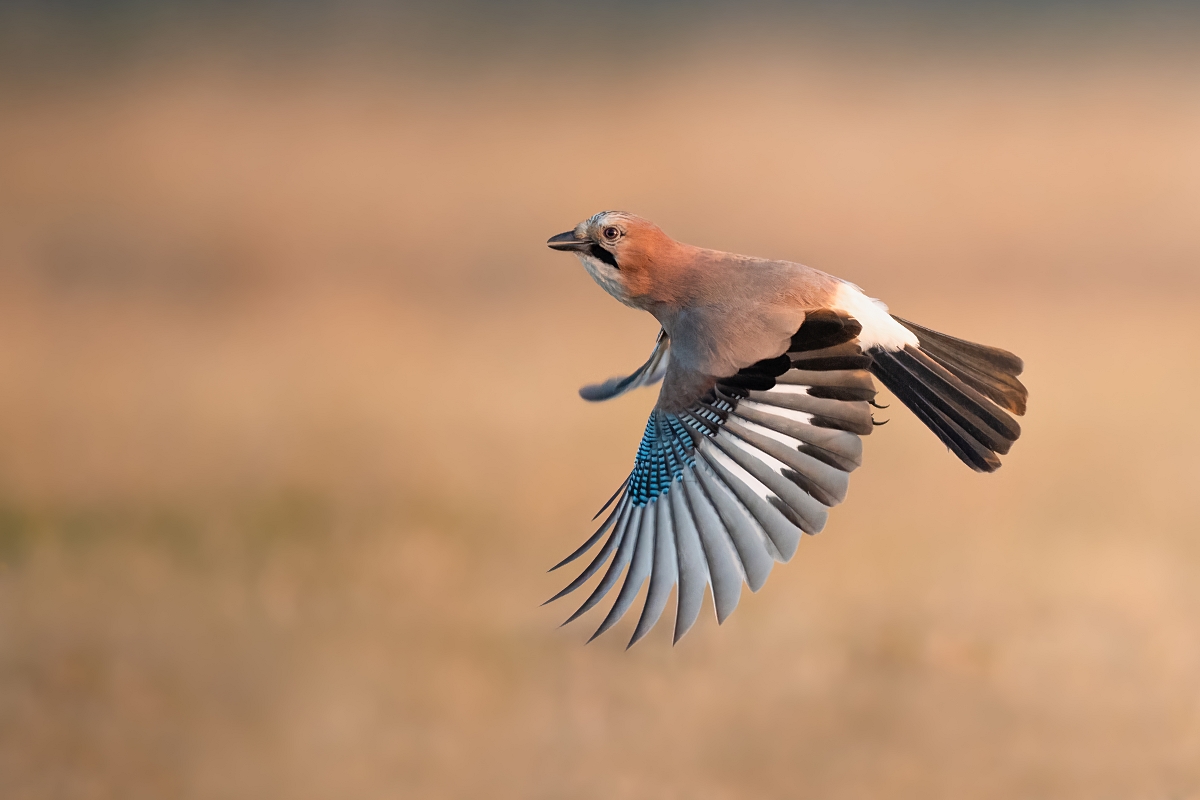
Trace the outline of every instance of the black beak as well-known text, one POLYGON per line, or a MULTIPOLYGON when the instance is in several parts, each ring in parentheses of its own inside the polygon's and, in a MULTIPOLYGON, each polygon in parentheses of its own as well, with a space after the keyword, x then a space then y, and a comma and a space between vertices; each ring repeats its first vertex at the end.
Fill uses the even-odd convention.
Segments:
POLYGON ((568 231, 552 237, 547 241, 548 246, 553 249, 561 251, 579 251, 586 250, 591 244, 590 240, 576 238, 574 231, 568 231))

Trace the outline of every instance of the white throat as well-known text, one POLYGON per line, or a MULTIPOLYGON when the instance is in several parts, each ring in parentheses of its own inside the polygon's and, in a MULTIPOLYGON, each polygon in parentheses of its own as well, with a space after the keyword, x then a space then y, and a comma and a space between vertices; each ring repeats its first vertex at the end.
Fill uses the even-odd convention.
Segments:
POLYGON ((598 285, 613 297, 625 305, 637 308, 631 303, 619 278, 619 270, 587 253, 581 251, 575 253, 588 273, 598 285))

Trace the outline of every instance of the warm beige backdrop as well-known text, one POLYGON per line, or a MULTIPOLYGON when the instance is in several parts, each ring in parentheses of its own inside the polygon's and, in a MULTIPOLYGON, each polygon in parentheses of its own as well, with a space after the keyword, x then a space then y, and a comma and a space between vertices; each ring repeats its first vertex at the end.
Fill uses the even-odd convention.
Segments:
POLYGON ((343 56, 285 60, 189 51, 80 75, 5 76, 0 97, 0 793, 5 798, 1200 798, 1200 369, 1200 60, 1116 37, 1066 51, 1003 41, 988 48, 881 45, 876 53, 778 33, 688 41, 663 57, 604 65, 597 55, 510 55, 450 70, 435 59, 343 56), (545 238, 611 206, 639 212, 693 243, 805 262, 858 282, 907 318, 1022 354, 1031 396, 1024 437, 996 476, 970 474, 898 405, 871 439, 847 504, 719 630, 710 613, 673 649, 667 624, 624 653, 633 622, 583 648, 603 611, 558 631, 573 605, 537 606, 571 576, 543 572, 590 533, 588 518, 627 472, 654 392, 589 407, 574 390, 641 363, 656 325, 605 297, 571 258, 544 249, 545 238))

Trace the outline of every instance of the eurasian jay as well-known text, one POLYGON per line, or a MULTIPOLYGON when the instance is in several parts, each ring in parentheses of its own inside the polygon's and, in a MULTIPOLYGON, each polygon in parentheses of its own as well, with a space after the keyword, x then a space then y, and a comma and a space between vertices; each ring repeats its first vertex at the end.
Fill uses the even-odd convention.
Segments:
POLYGON ((608 210, 547 241, 551 248, 575 253, 595 282, 623 304, 650 312, 663 327, 648 361, 630 375, 580 389, 583 399, 607 400, 637 387, 663 382, 629 476, 600 512, 613 508, 595 534, 553 569, 572 562, 605 540, 584 572, 547 603, 579 588, 612 559, 600 583, 567 623, 601 602, 629 567, 614 604, 592 638, 611 628, 629 609, 646 578, 650 586, 630 646, 642 638, 661 617, 672 587, 678 582, 675 642, 696 622, 706 586, 710 586, 719 623, 738 605, 743 580, 753 592, 762 587, 774 562, 791 560, 803 533, 815 534, 824 527, 828 509, 845 499, 849 473, 861 464, 861 438, 873 432, 874 375, 973 470, 992 473, 1021 433, 1011 414, 1024 415, 1028 392, 1019 380, 1023 361, 1006 351, 961 340, 890 315, 886 307, 846 281, 798 263, 761 259, 700 248, 675 241, 654 224, 633 214, 608 210))

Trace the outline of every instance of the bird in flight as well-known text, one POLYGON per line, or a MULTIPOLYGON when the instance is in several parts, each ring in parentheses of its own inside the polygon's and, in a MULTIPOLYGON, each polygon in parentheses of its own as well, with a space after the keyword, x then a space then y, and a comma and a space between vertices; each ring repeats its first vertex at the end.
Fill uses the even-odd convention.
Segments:
POLYGON ((709 586, 719 622, 723 622, 738 604, 743 581, 754 592, 762 587, 775 561, 789 561, 804 533, 815 534, 825 526, 828 509, 845 499, 849 474, 861 464, 861 438, 873 432, 874 379, 878 379, 966 465, 979 472, 994 472, 1021 432, 1013 416, 1025 413, 1027 392, 1019 379, 1023 362, 1012 353, 945 335, 889 314, 885 305, 865 295, 857 286, 807 266, 704 249, 675 241, 650 221, 625 212, 607 210, 548 240, 549 248, 574 253, 594 280, 622 304, 650 312, 662 325, 650 358, 632 374, 580 389, 583 399, 599 402, 662 381, 662 388, 637 452, 633 470, 597 516, 612 508, 597 531, 554 569, 575 561, 604 541, 584 571, 547 603, 574 591, 608 565, 598 585, 567 623, 596 606, 626 575, 612 607, 591 639, 608 630, 629 610, 647 577, 650 585, 630 646, 642 638, 662 616, 673 586, 678 584, 674 642, 693 626, 709 586))

